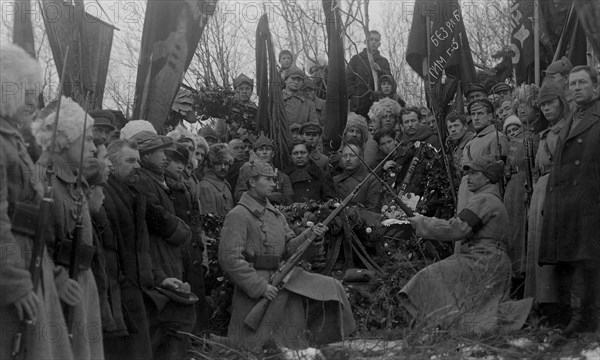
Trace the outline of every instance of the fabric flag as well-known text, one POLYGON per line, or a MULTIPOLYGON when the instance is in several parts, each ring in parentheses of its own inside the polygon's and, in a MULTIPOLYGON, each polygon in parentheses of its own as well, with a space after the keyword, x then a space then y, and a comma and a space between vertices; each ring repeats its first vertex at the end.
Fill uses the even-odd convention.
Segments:
POLYGON ((445 73, 461 80, 464 84, 476 81, 476 74, 462 15, 458 0, 416 0, 406 53, 406 59, 411 68, 432 85, 438 83, 445 73), (430 37, 428 39, 427 18, 431 25, 430 37))
POLYGON ((30 55, 34 58, 36 57, 33 29, 31 19, 32 12, 30 0, 16 0, 14 4, 13 41, 13 43, 21 47, 30 55))
POLYGON ((337 5, 337 1, 333 0, 323 0, 322 2, 327 26, 328 44, 328 59, 329 57, 326 100, 326 117, 324 127, 323 139, 326 145, 326 150, 337 150, 341 145, 341 136, 346 125, 348 106, 347 86, 346 82, 343 35, 343 24, 341 20, 340 10, 337 5))
POLYGON ((281 90, 280 76, 276 66, 277 62, 277 58, 275 54, 271 35, 267 15, 263 14, 259 20, 256 32, 256 56, 257 78, 257 94, 259 97, 259 102, 257 120, 257 132, 262 132, 274 142, 276 147, 274 162, 275 167, 282 169, 288 166, 289 160, 289 147, 292 143, 291 134, 288 124, 283 97, 281 90))
MULTIPOLYGON (((511 49, 514 53, 512 61, 516 76, 516 80, 517 84, 526 83, 533 83, 535 79, 534 54, 534 26, 533 22, 534 8, 534 0, 513 0, 511 7, 511 23, 512 27, 511 44, 511 49)), ((540 70, 545 69, 551 62, 554 53, 550 35, 547 30, 544 13, 551 11, 545 6, 540 6, 539 17, 540 45, 540 70)), ((540 3, 548 3, 545 1, 540 1, 540 3)))
POLYGON ((596 56, 600 56, 600 1, 578 0, 574 0, 576 10, 579 20, 584 32, 591 44, 596 56))
POLYGON ((185 73, 193 57, 204 28, 210 16, 215 13, 217 0, 174 0, 170 1, 158 0, 148 0, 146 10, 138 66, 133 117, 137 119, 145 119, 151 122, 159 133, 163 131, 163 127, 185 73))
POLYGON ((84 12, 83 2, 77 1, 75 5, 61 1, 53 0, 44 0, 42 11, 43 18, 54 60, 60 77, 66 76, 63 88, 63 95, 70 97, 80 104, 85 109, 96 109, 102 107, 104 89, 107 75, 114 30, 113 26, 91 15, 84 12), (68 63, 66 67, 67 74, 61 74, 66 46, 69 45, 68 63))
POLYGON ((573 66, 582 65, 586 65, 587 61, 586 55, 587 49, 587 44, 584 30, 577 15, 574 2, 571 7, 566 20, 562 29, 562 32, 554 54, 553 61, 557 60, 564 56, 568 58, 573 66))

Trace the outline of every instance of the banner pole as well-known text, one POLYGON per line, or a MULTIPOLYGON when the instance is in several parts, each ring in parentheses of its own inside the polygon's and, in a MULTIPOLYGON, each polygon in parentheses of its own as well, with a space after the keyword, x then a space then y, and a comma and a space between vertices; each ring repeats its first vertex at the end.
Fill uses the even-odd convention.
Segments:
POLYGON ((534 67, 535 81, 535 85, 539 87, 540 85, 540 47, 539 43, 540 39, 539 28, 539 0, 534 0, 534 12, 533 16, 534 34, 534 67))

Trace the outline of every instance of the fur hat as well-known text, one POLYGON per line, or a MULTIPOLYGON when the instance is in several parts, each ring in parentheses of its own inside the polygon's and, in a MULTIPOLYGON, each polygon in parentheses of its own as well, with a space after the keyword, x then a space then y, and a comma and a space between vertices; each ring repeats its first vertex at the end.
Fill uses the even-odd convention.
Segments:
POLYGON ((203 136, 196 134, 192 134, 196 142, 196 149, 200 148, 204 149, 206 155, 208 153, 209 147, 209 146, 206 140, 203 136))
POLYGON ((503 132, 506 133, 508 126, 513 125, 517 125, 522 127, 522 123, 518 117, 514 115, 511 115, 505 119, 503 126, 503 132))
POLYGON ((240 168, 238 182, 245 183, 252 178, 260 175, 270 177, 274 177, 275 173, 272 167, 267 163, 257 158, 257 156, 253 153, 254 156, 240 168))
POLYGON ((379 125, 375 126, 378 128, 380 127, 380 120, 383 115, 389 111, 398 119, 402 110, 402 109, 399 103, 391 98, 385 97, 378 101, 373 104, 370 109, 368 115, 370 119, 374 121, 379 125))
POLYGON ((208 154, 208 160, 210 164, 224 163, 225 162, 233 163, 233 158, 229 149, 228 145, 223 143, 218 143, 210 146, 208 154))
POLYGON ((0 85, 1 89, 0 112, 0 116, 12 117, 16 112, 18 108, 25 104, 25 96, 26 92, 35 92, 35 97, 39 94, 42 88, 43 79, 42 70, 38 62, 34 59, 24 50, 20 47, 16 45, 8 43, 3 43, 0 47, 0 85))
POLYGON ((145 120, 132 120, 127 122, 125 126, 121 129, 120 134, 120 139, 130 139, 136 134, 143 131, 149 131, 155 134, 158 134, 154 127, 149 121, 145 120))
POLYGON ((471 169, 475 171, 481 171, 492 183, 496 183, 502 178, 504 169, 504 162, 501 160, 497 160, 492 156, 484 156, 476 159, 464 165, 463 168, 465 171, 471 169))
MULTIPOLYGON (((86 133, 92 134, 91 130, 94 122, 92 117, 86 114, 84 110, 77 103, 71 99, 63 96, 61 100, 59 117, 57 126, 56 143, 56 149, 53 151, 60 151, 67 148, 79 138, 83 135, 83 129, 84 119, 87 115, 86 133)), ((32 133, 43 151, 50 151, 54 131, 54 127, 56 108, 44 117, 37 120, 31 124, 32 133)))
POLYGON ((364 145, 368 139, 369 133, 366 119, 362 116, 351 111, 348 115, 346 126, 343 133, 344 137, 350 128, 355 127, 360 130, 362 135, 361 140, 362 144, 364 145))
POLYGON ((172 138, 174 142, 179 142, 185 140, 190 140, 193 144, 195 149, 197 147, 197 143, 196 139, 192 133, 184 127, 180 125, 170 132, 165 135, 171 138, 172 138))

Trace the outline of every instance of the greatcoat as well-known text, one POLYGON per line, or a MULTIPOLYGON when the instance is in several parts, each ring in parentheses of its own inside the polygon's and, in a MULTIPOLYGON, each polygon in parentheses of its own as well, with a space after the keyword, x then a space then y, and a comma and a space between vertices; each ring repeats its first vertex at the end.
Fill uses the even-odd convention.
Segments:
MULTIPOLYGON (((349 204, 359 204, 368 209, 379 210, 381 198, 381 190, 382 186, 374 176, 371 176, 366 182, 358 191, 357 195, 353 199, 349 204)), ((333 180, 337 194, 343 199, 349 195, 369 174, 368 170, 362 165, 359 168, 351 172, 345 170, 341 174, 334 176, 333 180)))
MULTIPOLYGON (((2 326, 0 337, 0 359, 10 359, 14 337, 20 324, 14 303, 33 289, 29 267, 33 243, 33 238, 14 231, 12 217, 17 201, 39 204, 42 192, 40 179, 35 177, 34 168, 21 135, 9 119, 2 117, 0 121, 0 250, 0 301, 0 322, 2 326)), ((38 314, 33 336, 25 336, 22 346, 26 348, 27 359, 72 359, 73 356, 55 283, 54 263, 45 249, 42 259, 41 279, 36 293, 43 304, 38 314), (41 335, 50 330, 47 335, 52 337, 55 341, 45 341, 41 335)))
POLYGON ((597 230, 600 213, 600 101, 596 99, 592 103, 578 109, 569 117, 559 136, 552 170, 549 177, 543 213, 544 217, 542 231, 544 242, 540 245, 539 264, 554 264, 558 262, 570 262, 584 260, 598 260, 600 256, 600 231, 597 230), (573 127, 574 120, 579 122, 573 127))
POLYGON ((253 260, 259 255, 277 256, 285 259, 292 254, 301 243, 307 239, 308 230, 297 236, 289 227, 284 216, 267 201, 262 204, 246 192, 242 196, 239 203, 225 218, 219 246, 219 262, 224 271, 235 285, 232 306, 232 313, 228 331, 229 342, 238 346, 256 349, 268 340, 272 339, 280 345, 295 349, 307 347, 307 332, 314 342, 323 343, 339 340, 348 335, 356 328, 348 300, 340 282, 330 277, 304 272, 300 267, 296 269, 284 288, 270 304, 264 317, 257 330, 253 331, 243 323, 246 316, 256 302, 263 294, 274 270, 254 269, 253 260))
POLYGON ((233 200, 230 185, 226 180, 220 180, 212 170, 208 170, 200 183, 200 198, 201 214, 205 215, 211 213, 214 215, 224 216, 233 208, 233 200))
POLYGON ((304 168, 291 167, 285 170, 287 175, 288 175, 293 188, 293 202, 305 202, 309 200, 324 201, 337 197, 331 176, 320 169, 318 165, 309 160, 309 164, 304 168))

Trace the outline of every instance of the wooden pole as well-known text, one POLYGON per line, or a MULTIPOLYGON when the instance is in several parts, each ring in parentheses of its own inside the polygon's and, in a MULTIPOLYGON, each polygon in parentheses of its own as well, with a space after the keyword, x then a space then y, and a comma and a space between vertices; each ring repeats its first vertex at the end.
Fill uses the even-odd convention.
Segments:
POLYGON ((534 65, 535 85, 539 87, 540 85, 540 48, 539 41, 540 43, 539 24, 539 0, 534 0, 533 28, 534 32, 534 65))

